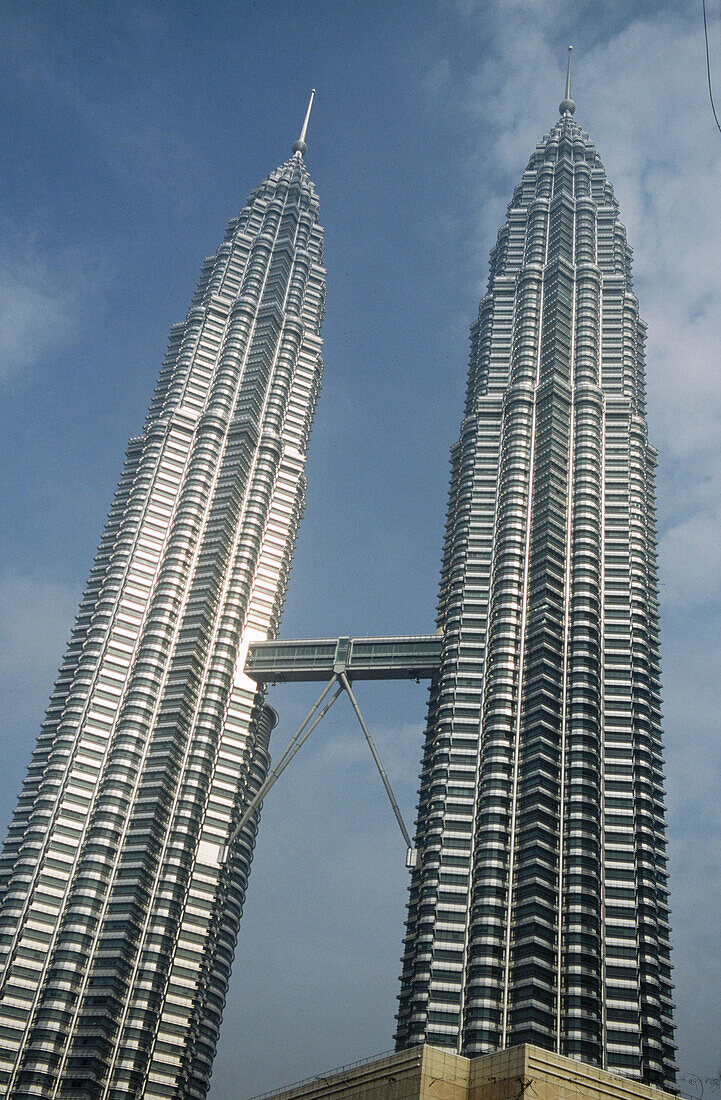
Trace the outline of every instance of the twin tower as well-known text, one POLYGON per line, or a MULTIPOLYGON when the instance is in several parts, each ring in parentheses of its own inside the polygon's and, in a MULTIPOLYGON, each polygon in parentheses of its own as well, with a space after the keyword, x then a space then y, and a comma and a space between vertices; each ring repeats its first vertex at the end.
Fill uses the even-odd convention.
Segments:
MULTIPOLYGON (((558 121, 531 154, 491 254, 488 290, 472 325, 467 395, 452 467, 437 633, 399 661, 428 660, 431 677, 396 1040, 399 1048, 425 1043, 472 1055, 527 1042, 663 1088, 673 1085, 674 1067, 660 714, 654 468, 645 419, 644 327, 631 286, 631 252, 599 154, 575 119, 569 88, 558 121)), ((4 849, 0 871, 0 1089, 7 1098, 204 1098, 208 1087, 258 823, 254 800, 267 778, 273 713, 245 662, 255 642, 276 637, 304 495, 304 462, 322 373, 320 327, 326 299, 317 197, 305 165, 305 128, 289 159, 262 181, 205 264, 185 322, 174 327, 143 431, 129 443, 126 462, 4 849)), ((349 686, 355 671, 346 646, 328 665, 349 686)), ((394 660, 392 643, 365 650, 394 660)))

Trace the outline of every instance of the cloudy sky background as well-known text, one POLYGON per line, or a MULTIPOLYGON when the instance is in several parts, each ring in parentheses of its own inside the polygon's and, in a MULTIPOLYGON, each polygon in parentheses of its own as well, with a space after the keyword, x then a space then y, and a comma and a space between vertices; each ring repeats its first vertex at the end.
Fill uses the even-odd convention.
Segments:
MULTIPOLYGON (((203 256, 215 251, 226 222, 261 178, 289 154, 311 85, 318 89, 306 157, 321 198, 327 246, 326 375, 309 457, 309 494, 282 628, 286 637, 432 630, 451 441, 458 430, 467 359, 467 331, 485 284, 488 252, 533 145, 557 118, 567 43, 574 43, 576 118, 592 134, 613 182, 635 254, 636 288, 649 329, 649 419, 661 456, 659 502, 669 819, 680 1066, 683 1077, 717 1078, 721 1069, 721 795, 721 688, 721 142, 707 100, 701 0, 524 0, 245 3, 31 3, 5 7, 0 17, 5 62, 0 73, 4 147, 0 175, 0 451, 3 523, 0 529, 0 828, 8 820, 118 474, 126 440, 141 424, 171 323, 184 317, 203 256)), ((266 802, 211 1096, 241 1098, 391 1048, 407 879, 399 833, 349 707, 341 700, 266 802)), ((425 689, 416 685, 359 685, 358 698, 372 726, 408 821, 413 817, 425 689)), ((275 744, 284 744, 308 706, 313 688, 285 687, 271 697, 281 716, 275 744)), ((721 11, 709 2, 712 69, 721 99, 721 11)))

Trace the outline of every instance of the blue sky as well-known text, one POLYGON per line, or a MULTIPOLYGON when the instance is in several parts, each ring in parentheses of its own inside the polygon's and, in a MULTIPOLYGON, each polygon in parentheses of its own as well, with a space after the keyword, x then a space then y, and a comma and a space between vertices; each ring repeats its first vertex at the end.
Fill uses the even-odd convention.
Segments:
MULTIPOLYGON (((266 3, 31 3, 5 6, 0 16, 5 61, 0 72, 4 148, 0 173, 0 455, 4 521, 0 533, 0 709, 4 765, 0 783, 0 822, 8 820, 119 471, 125 443, 142 422, 171 323, 183 319, 204 256, 215 251, 226 223, 262 177, 289 154, 312 85, 318 88, 306 159, 320 195, 327 250, 326 374, 308 464, 309 492, 283 624, 284 636, 421 632, 433 627, 450 446, 459 428, 469 327, 485 284, 488 254, 514 186, 536 141, 556 121, 567 43, 574 43, 576 117, 596 141, 619 199, 636 257, 636 287, 649 329, 649 417, 660 453, 661 581, 674 934, 681 1072, 711 1079, 719 1074, 721 1019, 719 666, 721 655, 721 205, 721 141, 707 105, 700 1, 477 0, 266 3)), ((244 1097, 391 1047, 406 888, 402 842, 349 707, 340 702, 266 802, 211 1095, 244 1097)), ((425 693, 423 686, 358 686, 408 821, 413 817, 425 693)), ((306 689, 286 687, 271 697, 282 717, 275 743, 284 743, 309 703, 306 689)), ((712 59, 721 96, 721 32, 716 5, 709 5, 712 59)))

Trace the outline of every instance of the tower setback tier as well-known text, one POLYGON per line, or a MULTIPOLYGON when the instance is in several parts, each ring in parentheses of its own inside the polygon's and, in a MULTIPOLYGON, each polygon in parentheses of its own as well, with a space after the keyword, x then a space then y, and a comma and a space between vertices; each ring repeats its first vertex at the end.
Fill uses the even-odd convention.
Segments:
POLYGON ((122 476, 2 856, 0 889, 0 1091, 4 1097, 203 1098, 207 1090, 257 829, 256 813, 224 862, 221 856, 241 809, 265 779, 273 711, 263 703, 263 691, 242 672, 249 643, 276 633, 303 499, 305 454, 322 370, 319 335, 325 289, 317 199, 299 149, 261 184, 229 227, 216 255, 206 261, 186 321, 174 327, 142 435, 130 441, 122 476))
POLYGON ((573 118, 569 89, 559 122, 538 145, 515 191, 491 257, 489 286, 471 330, 471 357, 464 419, 454 448, 437 623, 445 639, 440 675, 430 693, 416 840, 422 858, 411 885, 397 1035, 399 1048, 426 1041, 472 1055, 526 1042, 667 1088, 674 1081, 660 704, 654 473, 657 455, 648 441, 645 413, 644 329, 631 283, 631 252, 599 154, 573 118))

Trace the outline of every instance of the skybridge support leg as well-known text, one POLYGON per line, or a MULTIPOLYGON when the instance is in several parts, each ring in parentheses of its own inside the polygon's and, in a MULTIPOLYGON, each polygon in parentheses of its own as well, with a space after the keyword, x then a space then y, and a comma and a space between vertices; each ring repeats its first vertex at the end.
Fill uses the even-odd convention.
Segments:
POLYGON ((309 712, 279 760, 242 814, 221 855, 221 863, 225 863, 229 855, 231 846, 240 834, 254 812, 296 754, 343 691, 343 685, 339 686, 331 698, 320 711, 310 725, 308 725, 328 693, 338 681, 338 676, 334 674, 309 712))
POLYGON ((341 684, 347 693, 362 729, 384 786, 400 829, 407 847, 406 866, 412 868, 416 866, 418 853, 413 847, 410 837, 403 820, 401 813, 374 743, 354 695, 348 678, 345 671, 341 671, 338 675, 341 684))
POLYGON ((413 869, 417 864, 418 852, 414 848, 378 753, 354 695, 343 663, 338 661, 334 674, 309 712, 280 758, 242 814, 221 854, 221 863, 226 863, 232 846, 260 804, 299 750, 343 691, 347 693, 364 734, 406 844, 406 866, 413 869), (338 685, 336 691, 320 710, 321 705, 334 685, 338 685))

